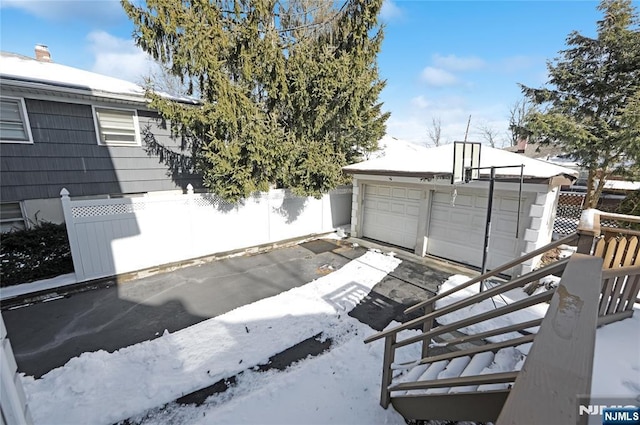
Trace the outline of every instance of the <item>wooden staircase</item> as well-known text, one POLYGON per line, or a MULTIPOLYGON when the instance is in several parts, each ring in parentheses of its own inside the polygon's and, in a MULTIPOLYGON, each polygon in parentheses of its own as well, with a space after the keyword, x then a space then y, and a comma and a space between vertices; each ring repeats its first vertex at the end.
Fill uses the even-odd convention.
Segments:
POLYGON ((384 338, 385 342, 381 394, 381 405, 386 408, 391 405, 408 420, 435 420, 510 423, 576 423, 576 401, 577 395, 590 393, 596 326, 631 316, 634 302, 640 289, 640 256, 636 250, 626 258, 630 245, 625 242, 626 250, 603 271, 603 249, 596 255, 577 254, 445 306, 438 301, 563 244, 589 246, 592 254, 596 253, 597 241, 592 233, 570 235, 407 309, 405 314, 423 309, 422 316, 396 327, 376 334, 366 339, 365 344, 384 338), (518 288, 552 274, 562 277, 557 287, 466 317, 459 315, 457 321, 438 324, 439 318, 518 288), (549 306, 544 317, 499 327, 472 334, 460 333, 462 329, 543 303, 549 306), (395 364, 396 350, 413 344, 421 344, 421 357, 409 363, 395 364), (422 327, 422 333, 403 332, 417 327, 422 327))

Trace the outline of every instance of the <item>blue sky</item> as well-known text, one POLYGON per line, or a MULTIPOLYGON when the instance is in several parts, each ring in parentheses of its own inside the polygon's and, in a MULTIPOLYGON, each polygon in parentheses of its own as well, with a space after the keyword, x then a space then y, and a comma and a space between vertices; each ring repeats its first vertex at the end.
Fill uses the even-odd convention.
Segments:
MULTIPOLYGON (((381 17, 385 25, 385 38, 379 60, 380 74, 388 83, 381 97, 385 109, 393 114, 387 123, 387 134, 418 143, 427 142, 427 127, 433 117, 441 120, 443 141, 462 140, 468 119, 471 114, 470 140, 483 141, 479 127, 492 128, 499 138, 506 140, 509 109, 521 96, 517 83, 538 86, 546 81, 546 61, 555 57, 565 46, 565 38, 574 29, 589 37, 595 35, 596 23, 601 17, 595 1, 420 1, 386 0, 381 17)), ((134 45, 131 39, 132 26, 116 0, 1 0, 0 19, 0 46, 2 50, 33 56, 34 46, 39 43, 48 45, 55 62, 138 82, 148 73, 150 62, 134 45)))

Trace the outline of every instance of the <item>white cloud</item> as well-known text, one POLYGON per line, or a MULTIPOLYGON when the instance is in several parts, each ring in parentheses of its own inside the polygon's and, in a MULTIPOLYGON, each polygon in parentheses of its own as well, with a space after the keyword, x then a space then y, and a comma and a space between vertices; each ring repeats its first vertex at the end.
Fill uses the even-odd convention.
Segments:
POLYGON ((392 0, 384 0, 380 13, 382 20, 386 21, 390 21, 394 19, 399 18, 403 16, 403 12, 401 8, 392 0))
POLYGON ((137 47, 131 39, 122 39, 114 36, 104 31, 92 31, 87 37, 91 51, 94 56, 94 62, 92 68, 94 72, 122 79, 136 83, 142 84, 145 77, 149 75, 158 68, 157 66, 146 53, 137 47))
POLYGON ((479 69, 486 66, 486 62, 480 58, 476 57, 459 57, 453 54, 445 56, 437 54, 432 57, 434 66, 451 71, 466 71, 479 69))
POLYGON ((470 115, 471 117, 468 139, 470 141, 486 143, 479 126, 488 126, 495 130, 497 145, 501 146, 507 138, 508 121, 507 117, 508 105, 500 103, 489 103, 484 99, 476 99, 466 96, 446 94, 442 96, 429 98, 428 105, 423 108, 416 108, 416 104, 425 99, 422 95, 412 98, 405 107, 400 110, 394 110, 387 123, 387 134, 401 139, 420 144, 426 144, 428 139, 427 129, 431 124, 432 117, 441 121, 441 143, 444 144, 463 140, 470 115))
POLYGON ((517 56, 508 57, 503 59, 500 64, 500 68, 504 71, 509 73, 528 69, 534 66, 536 61, 535 62, 534 58, 522 55, 515 55, 517 56))
POLYGON ((418 95, 420 96, 415 97, 410 100, 411 105, 412 105, 420 109, 424 109, 430 106, 431 105, 429 101, 422 95, 418 95))
POLYGON ((68 22, 80 20, 87 22, 92 22, 102 25, 116 23, 125 16, 122 8, 118 0, 2 0, 1 7, 20 9, 37 17, 47 20, 63 22, 68 22))
POLYGON ((458 81, 456 77, 451 73, 443 69, 429 66, 423 70, 421 75, 422 79, 430 85, 438 87, 452 85, 456 84, 458 81))

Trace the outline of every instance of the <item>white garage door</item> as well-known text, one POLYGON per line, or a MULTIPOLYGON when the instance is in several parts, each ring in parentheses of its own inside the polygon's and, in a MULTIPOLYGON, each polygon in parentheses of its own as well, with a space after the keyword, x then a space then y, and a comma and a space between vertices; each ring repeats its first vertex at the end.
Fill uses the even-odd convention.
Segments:
MULTIPOLYGON (((427 253, 474 266, 480 267, 482 262, 487 202, 487 191, 479 192, 458 188, 454 203, 452 206, 452 192, 434 192, 432 197, 428 236, 427 253)), ((525 247, 524 234, 530 220, 528 213, 534 194, 523 193, 519 237, 515 238, 517 218, 518 194, 495 191, 494 195, 491 234, 487 264, 488 269, 492 269, 521 255, 525 247)))
POLYGON ((415 250, 418 226, 418 220, 421 191, 409 188, 383 185, 372 185, 368 184, 364 186, 363 219, 363 236, 415 250))

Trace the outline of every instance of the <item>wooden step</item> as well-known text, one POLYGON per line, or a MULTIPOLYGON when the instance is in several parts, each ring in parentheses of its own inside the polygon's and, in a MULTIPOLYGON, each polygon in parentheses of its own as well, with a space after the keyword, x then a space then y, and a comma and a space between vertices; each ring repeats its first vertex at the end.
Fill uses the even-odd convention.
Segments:
MULTIPOLYGON (((491 365, 494 359, 494 352, 485 352, 474 355, 471 361, 460 375, 461 377, 472 376, 480 374, 484 369, 491 365)), ((478 387, 477 385, 469 385, 467 386, 451 387, 449 393, 469 392, 476 391, 478 387)))
MULTIPOLYGON (((511 347, 500 349, 494 356, 494 362, 483 369, 480 373, 482 375, 494 373, 505 372, 517 370, 516 365, 523 357, 522 353, 517 348, 511 347)), ((486 384, 478 386, 477 391, 503 390, 508 389, 510 384, 506 383, 496 383, 492 384, 486 384)))
POLYGON ((487 422, 495 422, 509 394, 508 389, 495 391, 417 395, 408 395, 392 398, 391 402, 395 410, 408 420, 433 420, 487 422))
MULTIPOLYGON (((465 356, 463 357, 459 357, 452 359, 443 371, 439 373, 437 378, 438 380, 442 379, 453 378, 459 377, 464 370, 471 361, 471 356, 465 356)), ((432 394, 447 393, 449 390, 449 388, 432 388, 427 390, 427 394, 432 394)))
MULTIPOLYGON (((448 366, 449 361, 445 360, 429 364, 427 370, 414 381, 432 380, 437 379, 438 375, 448 366)), ((413 390, 405 393, 409 394, 416 394, 425 393, 425 390, 413 390)))

